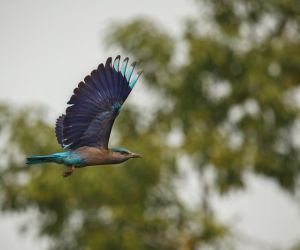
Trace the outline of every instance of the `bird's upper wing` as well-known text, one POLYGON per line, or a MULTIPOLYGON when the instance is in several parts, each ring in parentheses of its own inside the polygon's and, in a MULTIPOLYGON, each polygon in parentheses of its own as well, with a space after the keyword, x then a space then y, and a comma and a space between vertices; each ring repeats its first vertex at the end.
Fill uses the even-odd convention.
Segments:
POLYGON ((127 71, 128 58, 125 58, 120 68, 120 56, 117 56, 112 65, 112 58, 108 58, 105 65, 100 64, 98 68, 90 73, 92 74, 84 78, 84 82, 80 82, 74 92, 69 101, 70 106, 66 110, 66 114, 63 118, 59 118, 56 127, 58 142, 65 148, 73 150, 83 146, 102 147, 107 148, 111 131, 114 121, 118 114, 122 105, 132 90, 142 72, 138 72, 130 82, 136 63, 131 64, 127 71), (59 130, 62 124, 63 129, 59 130))
POLYGON ((56 121, 56 125, 55 130, 57 140, 59 144, 63 147, 64 147, 63 140, 63 122, 65 115, 62 115, 58 117, 56 121))

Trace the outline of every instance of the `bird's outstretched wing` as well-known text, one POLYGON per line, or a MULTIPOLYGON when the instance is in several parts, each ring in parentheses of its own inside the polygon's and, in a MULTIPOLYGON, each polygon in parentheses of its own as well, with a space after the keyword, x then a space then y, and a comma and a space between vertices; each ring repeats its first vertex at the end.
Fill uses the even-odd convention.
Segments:
POLYGON ((56 125, 55 130, 57 140, 59 144, 63 147, 64 147, 63 140, 63 122, 65 115, 62 115, 58 117, 56 121, 56 125))
POLYGON ((62 131, 62 133, 57 132, 57 137, 60 144, 65 148, 73 150, 83 146, 100 147, 107 148, 111 131, 114 121, 118 114, 122 105, 130 93, 142 72, 139 72, 130 80, 134 70, 136 63, 132 63, 127 71, 128 58, 125 58, 120 68, 120 56, 117 56, 113 63, 111 57, 107 59, 105 66, 102 64, 88 76, 84 78, 84 82, 80 82, 75 90, 68 103, 70 105, 66 110, 66 115, 57 121, 56 131, 62 131), (62 120, 63 130, 59 129, 62 120))

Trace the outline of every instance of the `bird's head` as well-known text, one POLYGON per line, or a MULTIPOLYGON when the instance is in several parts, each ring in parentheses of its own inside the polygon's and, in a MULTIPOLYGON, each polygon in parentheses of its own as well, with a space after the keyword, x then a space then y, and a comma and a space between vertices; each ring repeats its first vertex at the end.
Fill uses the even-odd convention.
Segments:
POLYGON ((140 154, 134 153, 125 148, 121 147, 115 147, 117 148, 112 148, 112 151, 116 154, 121 158, 125 160, 127 160, 131 158, 141 158, 142 156, 140 154))

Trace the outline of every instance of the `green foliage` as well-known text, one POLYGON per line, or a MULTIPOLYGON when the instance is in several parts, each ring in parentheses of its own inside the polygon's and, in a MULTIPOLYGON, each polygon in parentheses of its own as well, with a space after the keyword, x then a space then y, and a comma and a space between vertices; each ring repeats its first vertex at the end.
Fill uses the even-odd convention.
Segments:
POLYGON ((208 9, 206 18, 214 29, 207 33, 201 30, 203 18, 191 16, 183 28, 182 41, 177 41, 168 32, 149 20, 140 19, 112 28, 106 41, 111 45, 121 47, 125 53, 139 60, 144 68, 143 89, 152 93, 145 100, 158 96, 162 99, 153 107, 154 112, 144 125, 145 110, 129 105, 122 111, 115 126, 118 144, 142 154, 145 158, 131 161, 121 166, 94 167, 77 170, 72 178, 66 179, 60 178, 61 167, 47 165, 40 167, 25 168, 23 159, 26 154, 47 154, 59 150, 54 135, 53 128, 42 119, 43 112, 35 110, 15 110, 2 105, 0 109, 0 132, 8 146, 1 149, 1 155, 5 155, 1 162, 0 183, 1 187, 0 204, 3 211, 21 211, 32 209, 38 212, 38 228, 41 235, 53 239, 52 249, 193 249, 209 246, 218 249, 227 249, 223 240, 227 237, 230 230, 218 222, 209 203, 209 193, 216 190, 222 194, 244 187, 244 175, 249 172, 269 177, 287 191, 295 192, 299 176, 299 162, 296 130, 299 126, 299 107, 296 101, 300 80, 300 60, 298 54, 300 47, 299 28, 300 24, 298 0, 283 1, 214 0, 210 1, 195 1, 208 9), (199 193, 201 200, 197 207, 189 208, 178 196, 176 180, 184 178, 178 170, 183 156, 189 159, 189 166, 198 175, 203 186, 199 193), (174 132, 182 137, 181 143, 175 145, 169 144, 169 136, 174 132), (207 172, 212 173, 212 178, 205 178, 207 172), (177 62, 178 55, 185 60, 177 62), (179 42, 187 48, 177 46, 179 42))
POLYGON ((289 249, 291 250, 299 250, 300 248, 300 243, 298 243, 296 244, 289 249))
POLYGON ((158 49, 155 41, 167 40, 166 44, 176 44, 176 40, 170 41, 170 37, 154 25, 149 28, 149 22, 141 19, 114 29, 109 37, 112 43, 122 47, 125 52, 133 55, 144 63, 146 73, 150 63, 161 67, 145 76, 147 83, 159 93, 172 102, 172 108, 167 111, 162 107, 158 112, 159 119, 154 120, 156 127, 166 128, 165 137, 167 137, 168 130, 175 122, 184 136, 184 142, 180 150, 195 159, 195 167, 202 168, 213 167, 215 175, 215 187, 222 192, 226 192, 233 188, 243 187, 243 174, 247 171, 252 171, 272 178, 284 188, 294 192, 299 172, 298 147, 294 140, 295 134, 294 129, 297 124, 299 108, 296 104, 295 94, 298 89, 300 80, 298 72, 300 61, 297 55, 299 48, 299 37, 297 33, 299 28, 298 1, 290 1, 284 4, 280 1, 267 2, 233 1, 204 1, 206 7, 210 10, 207 19, 218 29, 204 36, 200 29, 202 19, 190 18, 185 29, 183 40, 187 47, 186 60, 181 64, 176 63, 176 53, 171 45, 168 50, 171 54, 163 65, 159 64, 161 55, 165 54, 166 45, 158 49), (256 35, 258 29, 264 31, 263 35, 256 35), (155 74, 162 75, 155 83, 155 74), (271 23, 268 29, 266 18, 271 23), (150 61, 148 51, 152 51, 150 61), (143 42, 132 43, 139 40, 143 42))
MULTIPOLYGON (((24 153, 42 154, 59 151, 52 128, 39 118, 41 114, 34 111, 26 111, 14 112, 2 105, 1 110, 1 131, 8 135, 7 142, 10 147, 2 150, 8 158, 2 167, 0 183, 1 187, 1 206, 3 210, 18 211, 31 208, 39 211, 38 221, 41 235, 46 235, 54 239, 54 249, 120 249, 120 245, 125 249, 147 249, 147 243, 139 236, 143 235, 155 239, 151 244, 161 244, 155 235, 164 232, 167 225, 154 217, 146 219, 144 215, 147 209, 156 210, 155 204, 144 207, 148 200, 148 192, 159 182, 159 168, 161 163, 158 159, 162 151, 152 143, 151 151, 158 156, 150 158, 145 151, 148 147, 140 148, 140 152, 145 154, 145 162, 133 162, 128 166, 93 168, 85 169, 86 171, 78 170, 76 174, 67 180, 61 177, 62 168, 46 165, 39 167, 28 168, 24 166, 24 153), (154 219, 156 224, 151 225, 154 219), (18 156, 18 161, 13 157, 18 156), (9 163, 9 168, 4 167, 9 163)), ((150 143, 152 138, 148 138, 150 143)))

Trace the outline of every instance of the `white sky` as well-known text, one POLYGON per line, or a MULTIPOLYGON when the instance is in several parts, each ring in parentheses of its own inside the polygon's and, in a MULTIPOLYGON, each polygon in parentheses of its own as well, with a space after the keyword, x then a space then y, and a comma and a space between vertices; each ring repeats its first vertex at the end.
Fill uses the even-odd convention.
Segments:
MULTIPOLYGON (((4 100, 21 105, 41 103, 49 109, 51 121, 66 108, 66 102, 76 84, 81 81, 83 77, 109 56, 117 55, 118 51, 107 50, 101 43, 110 23, 114 21, 126 21, 139 16, 147 16, 161 22, 165 28, 176 34, 180 28, 182 18, 194 12, 192 1, 178 0, 158 0, 146 1, 130 0, 124 1, 108 0, 104 1, 88 0, 25 0, 0 0, 0 100, 4 100)), ((233 194, 228 197, 215 199, 215 204, 219 215, 223 220, 231 223, 253 237, 276 246, 287 246, 293 243, 300 235, 300 221, 299 208, 293 200, 279 189, 271 182, 260 178, 248 177, 249 187, 246 192, 233 194)), ((41 250, 47 243, 37 240, 30 235, 24 236, 18 234, 18 226, 25 216, 0 214, 0 250, 18 249, 29 250, 41 250)), ((138 96, 143 84, 139 84, 134 94, 138 96)), ((186 195, 193 199, 194 191, 186 195)))

